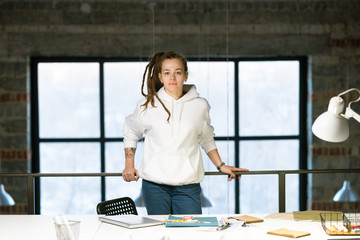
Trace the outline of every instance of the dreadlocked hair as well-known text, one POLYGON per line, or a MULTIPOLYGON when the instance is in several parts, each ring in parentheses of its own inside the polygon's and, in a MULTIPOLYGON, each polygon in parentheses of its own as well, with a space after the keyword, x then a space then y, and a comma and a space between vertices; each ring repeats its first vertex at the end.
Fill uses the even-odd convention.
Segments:
POLYGON ((167 52, 159 52, 155 54, 150 59, 148 64, 145 69, 143 76, 142 86, 141 87, 141 91, 142 95, 146 98, 146 102, 141 106, 145 106, 145 109, 147 109, 149 102, 153 108, 155 105, 155 96, 168 114, 167 122, 169 122, 171 115, 170 111, 166 107, 162 101, 158 96, 157 93, 163 85, 159 78, 159 73, 161 73, 161 69, 163 61, 167 59, 180 59, 183 64, 185 72, 188 72, 187 65, 187 61, 184 57, 177 53, 172 51, 167 52), (147 95, 144 92, 145 81, 147 88, 147 95))

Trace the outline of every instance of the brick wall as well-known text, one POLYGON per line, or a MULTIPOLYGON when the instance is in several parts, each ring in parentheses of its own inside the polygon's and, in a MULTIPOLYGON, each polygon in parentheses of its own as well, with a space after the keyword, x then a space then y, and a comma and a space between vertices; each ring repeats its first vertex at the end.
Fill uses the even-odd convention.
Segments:
MULTIPOLYGON (((30 56, 149 56, 154 51, 173 49, 187 56, 289 56, 300 55, 309 56, 309 157, 309 166, 315 169, 334 168, 360 167, 360 124, 350 120, 351 136, 346 142, 339 144, 332 144, 321 141, 312 136, 310 127, 315 118, 327 108, 329 98, 351 87, 360 87, 360 2, 355 0, 315 0, 311 1, 299 0, 242 0, 154 1, 91 0, 87 1, 67 0, 46 1, 42 0, 1 0, 0 5, 0 172, 30 172, 29 92, 29 76, 28 65, 30 56)), ((309 188, 310 206, 331 206, 331 197, 341 187, 344 176, 336 176, 336 182, 328 176, 320 176, 310 177, 309 188)), ((25 181, 20 179, 1 179, 6 185, 7 190, 13 195, 19 207, 0 211, 5 213, 26 212, 26 204, 25 181)), ((354 175, 350 177, 354 187, 360 193, 359 178, 354 175)))

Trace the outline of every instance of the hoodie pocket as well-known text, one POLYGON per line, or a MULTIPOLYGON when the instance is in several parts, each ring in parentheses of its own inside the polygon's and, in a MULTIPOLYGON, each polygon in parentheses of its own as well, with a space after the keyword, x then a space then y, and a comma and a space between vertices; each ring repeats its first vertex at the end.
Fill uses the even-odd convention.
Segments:
POLYGON ((158 183, 170 185, 181 185, 190 183, 197 179, 197 172, 191 164, 189 159, 185 157, 177 156, 154 156, 144 169, 143 174, 153 181, 158 183))

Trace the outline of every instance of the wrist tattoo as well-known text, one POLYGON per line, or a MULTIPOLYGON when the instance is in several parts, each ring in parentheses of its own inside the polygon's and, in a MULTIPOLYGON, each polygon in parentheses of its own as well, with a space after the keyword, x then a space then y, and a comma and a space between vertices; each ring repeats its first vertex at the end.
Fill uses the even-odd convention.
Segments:
POLYGON ((136 149, 137 148, 126 148, 125 151, 125 156, 126 158, 130 158, 134 157, 136 149))

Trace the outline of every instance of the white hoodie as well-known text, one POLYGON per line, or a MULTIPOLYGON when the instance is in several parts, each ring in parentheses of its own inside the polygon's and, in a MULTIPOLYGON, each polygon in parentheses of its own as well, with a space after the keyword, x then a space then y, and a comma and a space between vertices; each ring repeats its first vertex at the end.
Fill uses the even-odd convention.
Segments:
POLYGON ((204 176, 203 161, 199 145, 199 143, 206 153, 216 148, 214 137, 214 130, 210 123, 209 111, 210 107, 207 101, 199 96, 194 85, 184 85, 184 89, 185 95, 177 100, 168 95, 162 87, 158 92, 158 95, 172 115, 167 123, 168 114, 156 98, 155 107, 152 107, 150 103, 147 109, 143 106, 145 99, 139 101, 134 112, 126 118, 123 130, 125 148, 136 148, 138 140, 145 134, 144 151, 144 156, 139 168, 139 176, 146 180, 161 184, 172 185, 181 185, 197 183, 201 182, 204 176))

